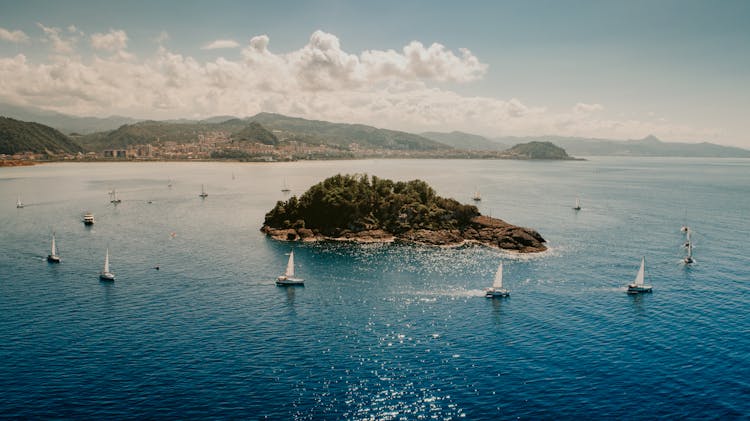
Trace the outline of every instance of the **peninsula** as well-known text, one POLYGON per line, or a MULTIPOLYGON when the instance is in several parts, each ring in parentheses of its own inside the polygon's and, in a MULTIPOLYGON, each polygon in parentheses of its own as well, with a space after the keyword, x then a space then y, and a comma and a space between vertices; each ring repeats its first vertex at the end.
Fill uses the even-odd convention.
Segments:
POLYGON ((272 238, 283 241, 322 241, 327 240, 369 242, 401 241, 431 245, 450 246, 473 243, 524 253, 542 252, 546 250, 544 237, 534 230, 513 225, 499 219, 481 215, 476 206, 462 204, 455 200, 438 196, 431 187, 421 180, 399 182, 366 175, 344 175, 338 174, 313 186, 298 198, 294 195, 286 201, 279 201, 272 210, 267 213, 261 231, 272 238))

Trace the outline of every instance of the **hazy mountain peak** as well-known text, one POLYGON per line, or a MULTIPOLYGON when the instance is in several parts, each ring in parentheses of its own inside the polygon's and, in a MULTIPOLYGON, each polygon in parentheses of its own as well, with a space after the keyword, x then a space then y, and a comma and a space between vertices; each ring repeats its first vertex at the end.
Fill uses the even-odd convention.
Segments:
POLYGON ((660 142, 662 141, 652 134, 650 134, 642 139, 641 138, 641 142, 646 143, 662 143, 660 142))

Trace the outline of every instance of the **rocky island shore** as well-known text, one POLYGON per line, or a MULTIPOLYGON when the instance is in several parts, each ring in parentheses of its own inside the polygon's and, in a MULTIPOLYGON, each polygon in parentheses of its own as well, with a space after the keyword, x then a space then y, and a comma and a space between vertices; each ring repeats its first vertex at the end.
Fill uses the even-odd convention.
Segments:
POLYGON ((399 241, 440 246, 453 246, 472 243, 523 253, 541 252, 546 250, 544 238, 535 230, 513 225, 499 219, 481 215, 476 206, 459 204, 456 200, 438 197, 432 188, 422 181, 397 182, 364 175, 336 175, 316 184, 300 197, 293 196, 285 202, 279 201, 273 209, 267 213, 261 231, 272 238, 282 241, 330 241, 385 242, 399 241))

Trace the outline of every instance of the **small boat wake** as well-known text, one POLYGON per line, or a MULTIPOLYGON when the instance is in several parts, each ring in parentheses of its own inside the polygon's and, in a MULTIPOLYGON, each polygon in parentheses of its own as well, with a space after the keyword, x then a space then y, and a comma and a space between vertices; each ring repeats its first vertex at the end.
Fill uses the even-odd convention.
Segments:
POLYGON ((452 290, 436 290, 403 292, 406 294, 426 297, 430 297, 420 299, 420 301, 430 302, 434 302, 437 297, 463 298, 474 297, 484 297, 485 291, 481 289, 472 289, 468 290, 464 289, 454 289, 452 290))

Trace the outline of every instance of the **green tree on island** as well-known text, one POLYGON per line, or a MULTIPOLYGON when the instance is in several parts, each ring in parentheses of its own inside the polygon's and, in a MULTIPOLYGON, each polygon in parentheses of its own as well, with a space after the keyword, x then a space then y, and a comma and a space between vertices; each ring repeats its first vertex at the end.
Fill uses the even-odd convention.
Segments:
POLYGON ((273 209, 265 215, 265 225, 276 228, 310 228, 325 233, 333 233, 337 230, 343 229, 354 231, 381 229, 391 233, 398 234, 414 229, 440 230, 463 229, 471 223, 472 218, 481 215, 474 205, 464 205, 453 199, 441 198, 425 181, 417 180, 398 182, 364 174, 344 175, 338 174, 313 186, 299 198, 294 196, 284 202, 280 200, 273 209))

